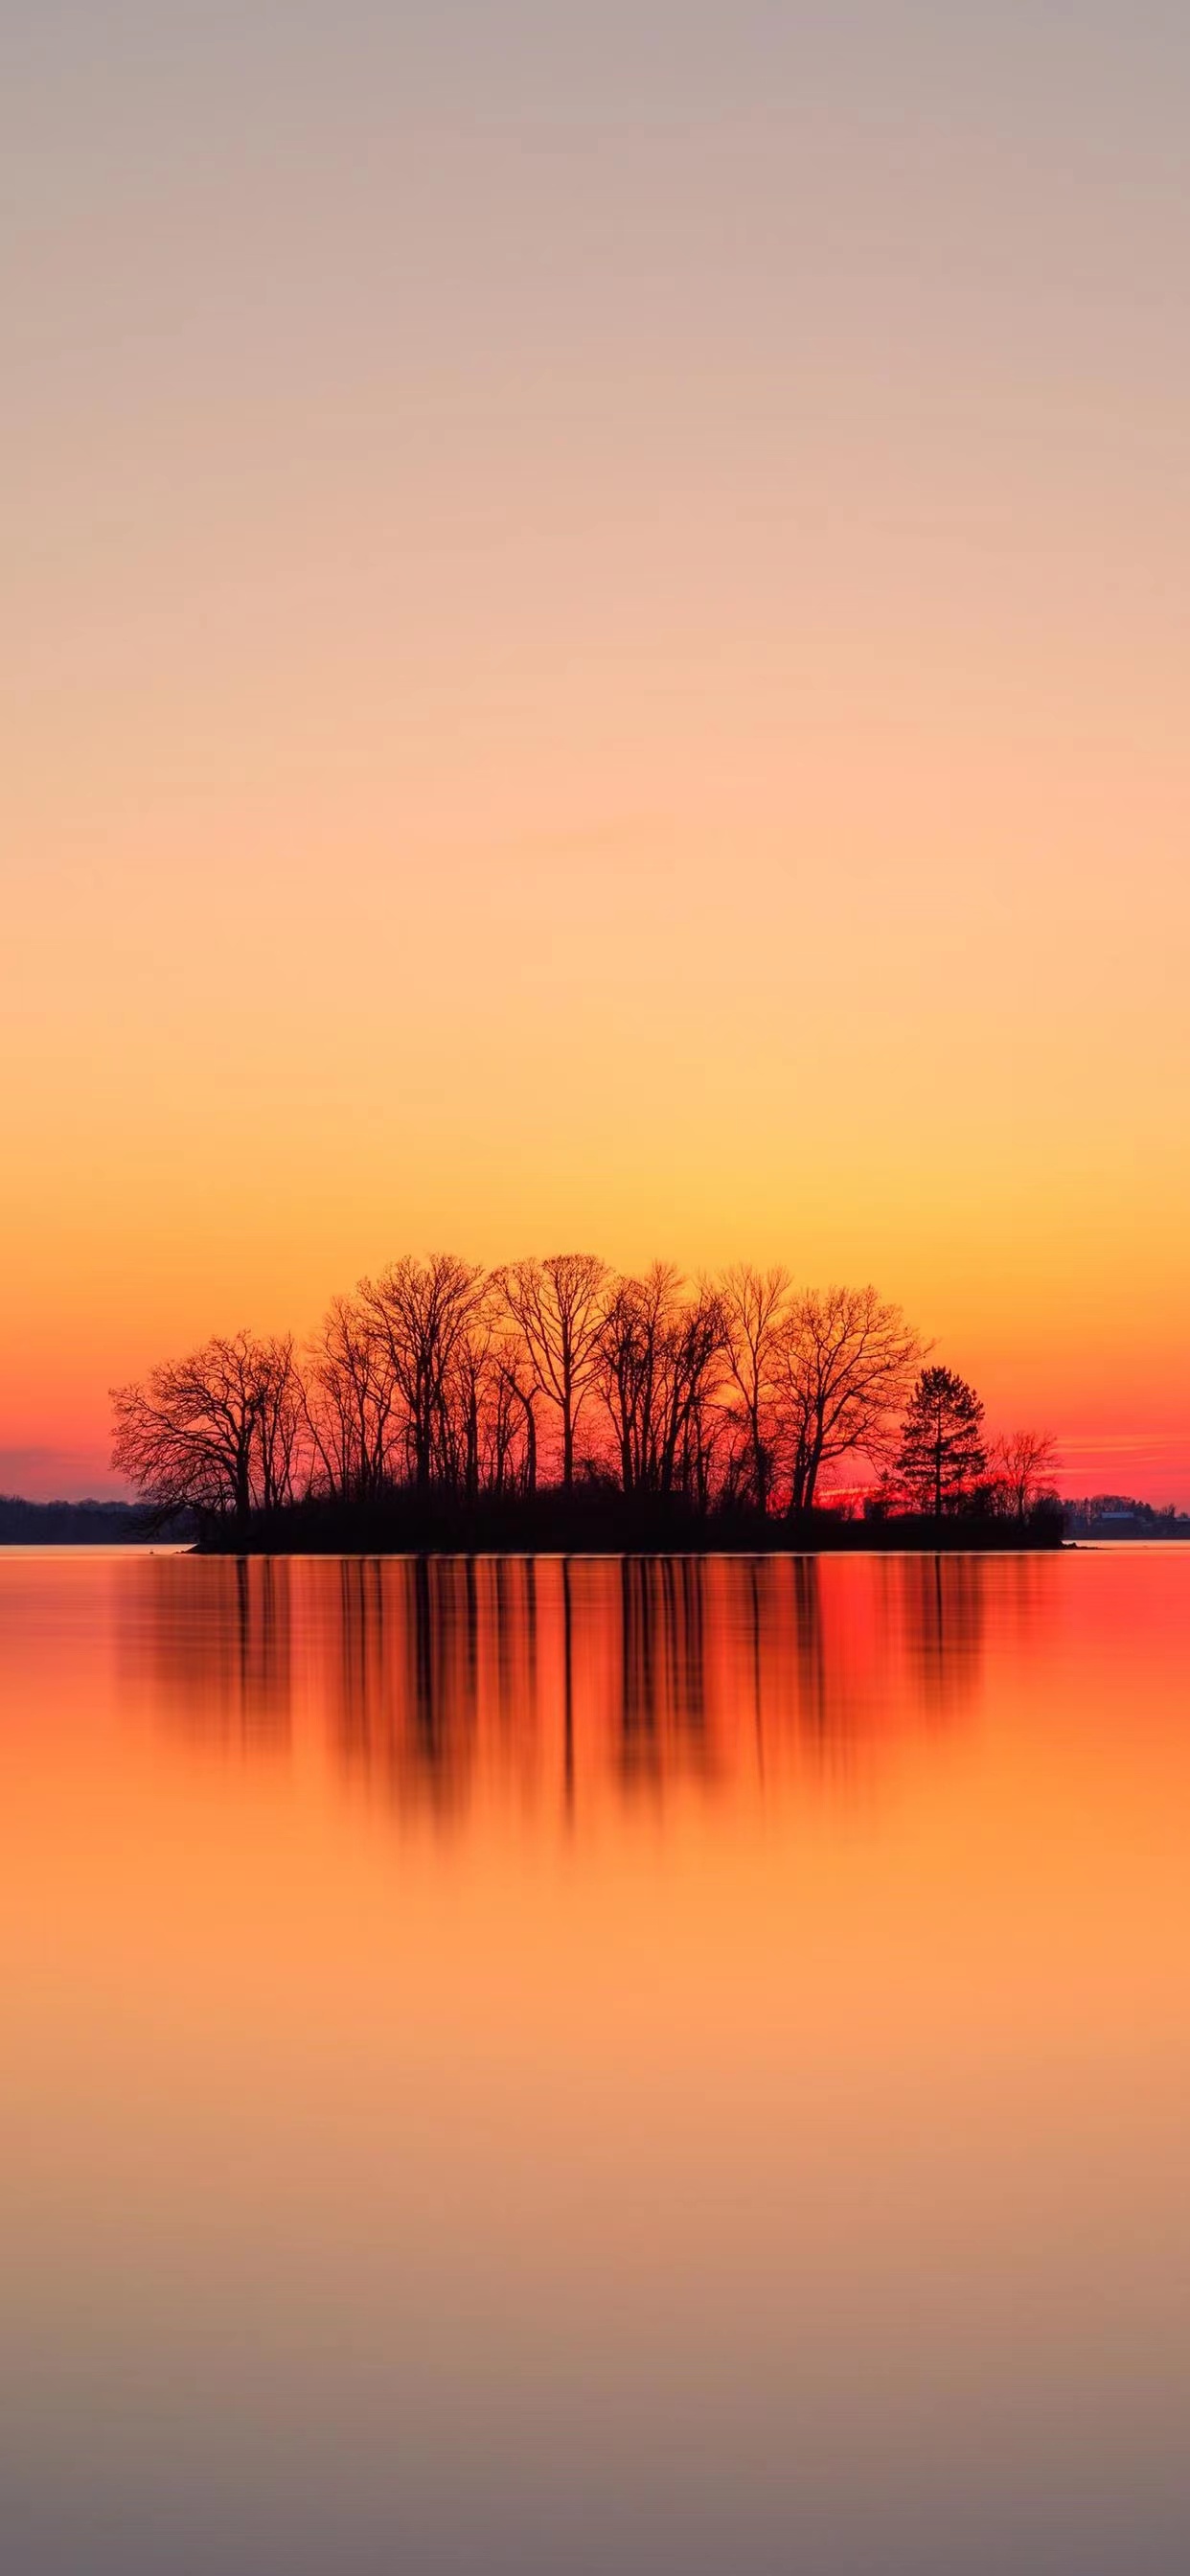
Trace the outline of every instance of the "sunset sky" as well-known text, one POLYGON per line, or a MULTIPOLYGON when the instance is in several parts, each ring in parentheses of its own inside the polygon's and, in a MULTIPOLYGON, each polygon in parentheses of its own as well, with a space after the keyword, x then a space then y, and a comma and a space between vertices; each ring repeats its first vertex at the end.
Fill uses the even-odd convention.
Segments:
POLYGON ((444 1246, 488 1260, 580 1244, 623 1264, 784 1258, 804 1280, 874 1279, 982 1390, 991 1421, 1055 1428, 1073 1491, 1109 1485, 1190 1504, 1190 771, 1185 710, 1190 588, 1190 243, 1184 205, 1190 16, 1170 5, 713 0, 440 0, 413 10, 395 0, 51 0, 6 27, 6 752, 0 779, 4 1263, 0 1267, 0 1490, 110 1491, 107 1387, 219 1327, 308 1328, 332 1292, 401 1250, 444 1246))

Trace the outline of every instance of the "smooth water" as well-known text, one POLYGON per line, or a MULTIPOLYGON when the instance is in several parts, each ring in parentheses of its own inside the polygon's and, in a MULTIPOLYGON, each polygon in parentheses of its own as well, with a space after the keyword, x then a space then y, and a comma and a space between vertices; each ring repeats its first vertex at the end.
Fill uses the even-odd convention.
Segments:
POLYGON ((0 2225, 0 2562, 21 2576, 803 2576, 1180 2576, 1190 2562, 1190 1549, 1037 1558, 595 1562, 207 1562, 164 1554, 0 1554, 0 2225))

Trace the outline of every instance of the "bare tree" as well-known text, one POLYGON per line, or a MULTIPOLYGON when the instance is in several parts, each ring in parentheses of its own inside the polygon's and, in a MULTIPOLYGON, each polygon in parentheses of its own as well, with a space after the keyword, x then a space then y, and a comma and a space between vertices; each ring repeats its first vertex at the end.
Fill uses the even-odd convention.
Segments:
POLYGON ((531 1373, 526 1372, 523 1350, 516 1335, 500 1330, 497 1318, 485 1371, 481 1461, 481 1482, 497 1499, 516 1492, 533 1492, 536 1484, 536 1421, 533 1406, 534 1389, 531 1373))
POLYGON ((443 1453, 444 1481, 473 1502, 482 1490, 501 1493, 514 1483, 517 1464, 532 1441, 531 1414, 526 1415, 519 1385, 514 1382, 515 1364, 522 1356, 513 1336, 507 1333, 500 1294, 490 1284, 478 1299, 456 1339, 444 1384, 443 1453))
POLYGON ((437 1254, 424 1261, 407 1255, 389 1267, 376 1282, 361 1280, 358 1293, 360 1304, 382 1340, 402 1407, 407 1469, 419 1494, 427 1492, 438 1474, 449 1480, 446 1431, 449 1379, 461 1339, 481 1304, 484 1285, 482 1269, 448 1254, 437 1254))
POLYGON ((657 1490, 664 1409, 665 1344, 679 1283, 672 1266, 656 1263, 643 1279, 622 1278, 607 1298, 596 1357, 595 1382, 611 1424, 618 1455, 621 1487, 625 1495, 657 1490))
POLYGON ((745 1428, 751 1497, 762 1512, 768 1509, 776 1454, 783 1327, 791 1288, 790 1273, 779 1264, 762 1271, 749 1264, 738 1264, 725 1273, 721 1285, 725 1330, 725 1348, 734 1394, 745 1428))
POLYGON ((605 1291, 609 1276, 607 1265, 595 1254, 573 1253, 519 1261, 497 1275, 507 1309, 521 1336, 544 1397, 558 1408, 562 1432, 563 1486, 568 1492, 573 1484, 576 1425, 593 1380, 603 1321, 605 1291))
POLYGON ((1046 1492, 1057 1463, 1057 1445, 1055 1436, 1049 1432, 1027 1429, 1019 1429, 1001 1437, 992 1444, 989 1463, 1009 1507, 1017 1519, 1023 1521, 1046 1492))
POLYGON ((295 1364, 292 1336, 271 1337, 258 1345, 256 1452, 259 1461, 261 1506, 266 1512, 296 1499, 300 1473, 310 1465, 307 1443, 308 1419, 301 1380, 295 1364))
POLYGON ((722 1298, 702 1282, 692 1296, 683 1296, 683 1283, 674 1266, 657 1262, 642 1279, 621 1279, 607 1302, 597 1358, 596 1381, 615 1435, 623 1492, 662 1494, 706 1488, 710 1452, 704 1423, 725 1343, 726 1323, 722 1298))
POLYGON ((520 1454, 520 1485, 529 1494, 536 1493, 538 1478, 538 1442, 536 1404, 540 1388, 521 1337, 513 1330, 502 1337, 497 1353, 501 1415, 507 1423, 507 1446, 503 1454, 509 1460, 520 1454))
POLYGON ((702 1509, 707 1505, 716 1439, 716 1399, 720 1390, 728 1327, 721 1295, 710 1283, 700 1281, 671 1328, 667 1357, 667 1412, 664 1491, 675 1485, 702 1509))
POLYGON ((891 1414, 904 1400, 922 1347, 898 1306, 882 1301, 873 1286, 856 1289, 837 1287, 800 1293, 786 1313, 780 1339, 782 1438, 791 1514, 814 1507, 822 1470, 856 1451, 872 1459, 881 1453, 891 1414))
POLYGON ((113 1464, 161 1513, 186 1508, 246 1525, 254 1509, 267 1510, 293 1498, 304 1422, 301 1394, 289 1338, 260 1339, 243 1330, 229 1337, 216 1336, 179 1361, 162 1363, 143 1381, 112 1390, 115 1425, 113 1464))
POLYGON ((490 1374, 491 1326, 479 1308, 456 1338, 443 1383, 437 1445, 439 1482, 472 1503, 477 1499, 481 1481, 481 1449, 486 1421, 490 1374))
POLYGON ((393 1409, 397 1390, 387 1338, 359 1298, 335 1297, 308 1349, 305 1392, 311 1436, 330 1491, 365 1501, 378 1495, 386 1478, 393 1409))

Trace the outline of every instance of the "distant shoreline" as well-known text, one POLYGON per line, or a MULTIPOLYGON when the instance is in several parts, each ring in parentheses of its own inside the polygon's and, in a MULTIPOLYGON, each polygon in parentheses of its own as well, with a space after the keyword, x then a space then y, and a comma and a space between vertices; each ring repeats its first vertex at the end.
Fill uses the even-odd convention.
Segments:
POLYGON ((1018 1518, 958 1512, 938 1520, 917 1516, 852 1519, 826 1509, 794 1520, 743 1512, 700 1517, 677 1510, 628 1510, 607 1499, 545 1493, 532 1509, 522 1497, 502 1509, 483 1502, 471 1510, 395 1493, 383 1509, 367 1513, 305 1502, 252 1520, 246 1528, 230 1519, 199 1528, 187 1517, 168 1522, 135 1504, 115 1502, 41 1503, 0 1496, 0 1548, 159 1546, 202 1556, 447 1557, 673 1557, 1043 1553, 1108 1545, 1134 1547, 1187 1543, 1190 1528, 1121 1529, 1075 1524, 1051 1508, 1018 1518))

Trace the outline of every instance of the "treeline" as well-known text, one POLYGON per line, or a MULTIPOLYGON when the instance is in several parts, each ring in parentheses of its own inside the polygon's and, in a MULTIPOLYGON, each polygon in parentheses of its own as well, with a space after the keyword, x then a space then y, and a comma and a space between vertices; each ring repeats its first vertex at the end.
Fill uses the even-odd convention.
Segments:
POLYGON ((1107 1493, 1069 1500, 1064 1506, 1067 1533, 1073 1537, 1178 1539, 1184 1541, 1190 1538, 1190 1515, 1173 1504, 1159 1506, 1125 1495, 1107 1493))
MULTIPOLYGON (((73 1502, 58 1499, 39 1503, 16 1496, 0 1495, 0 1545, 105 1545, 134 1543, 145 1537, 150 1525, 145 1509, 125 1502, 90 1499, 73 1502)), ((183 1538, 193 1533, 183 1518, 173 1534, 183 1538)))
POLYGON ((798 1524, 822 1506, 847 1471, 869 1488, 866 1508, 877 1515, 981 1513, 1024 1520, 1038 1503, 1053 1451, 1047 1437, 1024 1431, 988 1444, 979 1396, 951 1370, 925 1366, 919 1333, 874 1287, 799 1289, 786 1269, 741 1265, 689 1284, 669 1263, 626 1277, 594 1255, 573 1253, 486 1270, 451 1255, 404 1257, 333 1303, 307 1344, 240 1331, 155 1368, 145 1381, 116 1389, 113 1463, 159 1515, 191 1511, 203 1527, 242 1532, 300 1510, 328 1528, 399 1522, 403 1533, 456 1526, 468 1515, 527 1526, 541 1545, 545 1512, 696 1521, 798 1524))

